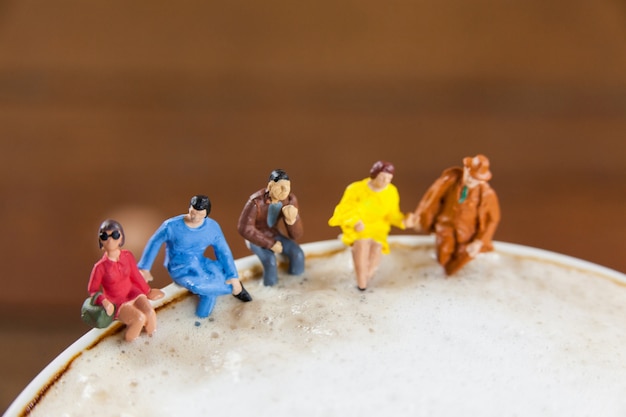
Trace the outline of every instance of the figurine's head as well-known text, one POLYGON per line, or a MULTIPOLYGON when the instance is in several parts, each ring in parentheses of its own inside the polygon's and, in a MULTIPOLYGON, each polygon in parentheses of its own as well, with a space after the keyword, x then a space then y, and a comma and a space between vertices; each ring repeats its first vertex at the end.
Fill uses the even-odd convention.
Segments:
POLYGON ((209 213, 211 212, 211 201, 207 196, 200 194, 192 196, 189 205, 189 213, 185 221, 191 226, 194 227, 200 226, 204 221, 205 217, 209 217, 209 213))
POLYGON ((285 199, 289 196, 290 192, 290 181, 289 177, 285 171, 281 169, 276 169, 270 173, 267 190, 272 201, 280 201, 285 199))
POLYGON ((200 194, 192 196, 189 205, 189 213, 185 218, 185 222, 188 226, 193 227, 200 227, 204 223, 204 219, 209 216, 210 211, 211 213, 211 201, 207 196, 200 194))
POLYGON ((379 173, 384 172, 393 175, 395 174, 395 169, 394 165, 389 162, 383 161, 381 160, 374 163, 370 170, 370 177, 371 179, 375 179, 378 175, 379 173))
POLYGON ((280 169, 275 169, 270 173, 268 182, 277 182, 281 180, 287 180, 289 181, 290 179, 288 175, 284 170, 280 169))
POLYGON ((205 195, 196 195, 191 198, 190 203, 190 207, 191 207, 198 211, 206 210, 206 216, 210 215, 211 207, 211 203, 209 198, 205 195))
POLYGON ((395 167, 391 163, 384 161, 378 161, 373 164, 370 170, 370 184, 374 190, 380 190, 385 189, 387 185, 391 183, 393 176, 395 172, 395 167))
POLYGON ((117 240, 121 239, 119 246, 121 247, 125 242, 125 237, 123 229, 120 223, 116 221, 111 219, 107 219, 101 223, 98 233, 98 238, 99 248, 103 248, 104 242, 110 239, 117 241, 117 240))
POLYGON ((489 159, 485 156, 480 154, 473 157, 467 157, 463 159, 464 174, 463 179, 464 183, 470 187, 470 188, 479 184, 491 180, 492 174, 489 168, 489 159))

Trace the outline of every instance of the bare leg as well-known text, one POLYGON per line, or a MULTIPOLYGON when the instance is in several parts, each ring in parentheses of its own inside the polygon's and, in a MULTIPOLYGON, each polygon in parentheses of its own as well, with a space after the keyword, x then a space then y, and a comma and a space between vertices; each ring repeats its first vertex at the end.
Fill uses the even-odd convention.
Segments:
POLYGON ((125 336, 126 341, 131 341, 137 338, 141 332, 146 322, 146 318, 145 314, 138 309, 131 303, 124 303, 120 308, 120 312, 118 318, 121 322, 127 325, 127 328, 125 336))
POLYGON ((382 245, 371 239, 361 239, 356 241, 355 241, 352 247, 353 260, 359 289, 364 290, 367 288, 369 282, 373 276, 380 262, 382 253, 382 245))
POLYGON ((367 289, 368 276, 368 269, 369 259, 368 261, 369 253, 369 249, 368 240, 363 239, 354 241, 352 247, 352 253, 357 282, 357 286, 362 290, 367 289))
POLYGON ((149 301, 146 296, 141 295, 135 300, 134 304, 145 316, 146 320, 145 325, 146 332, 150 335, 156 330, 157 322, 156 312, 149 301))
POLYGON ((379 243, 374 241, 370 241, 369 254, 369 259, 368 272, 367 276, 368 282, 372 279, 381 261, 382 257, 382 245, 379 243))

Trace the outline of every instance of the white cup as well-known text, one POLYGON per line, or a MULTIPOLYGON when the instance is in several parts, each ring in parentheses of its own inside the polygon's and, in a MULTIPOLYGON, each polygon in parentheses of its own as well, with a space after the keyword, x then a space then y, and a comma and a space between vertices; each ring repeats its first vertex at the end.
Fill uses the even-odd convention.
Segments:
POLYGON ((336 240, 303 244, 308 259, 304 277, 294 277, 281 273, 277 287, 264 287, 254 275, 259 273, 258 259, 252 256, 237 260, 238 270, 254 300, 244 304, 232 297, 221 297, 209 320, 194 317, 196 297, 173 284, 165 288, 166 297, 156 302, 159 328, 151 338, 144 333, 132 343, 124 342, 120 324, 87 333, 49 364, 14 401, 4 416, 20 415, 32 405, 32 415, 78 416, 96 410, 104 415, 137 416, 206 415, 253 416, 425 415, 429 416, 584 415, 616 416, 625 414, 626 364, 621 353, 626 342, 623 325, 626 314, 626 277, 621 273, 585 261, 537 249, 497 242, 495 252, 480 255, 454 277, 446 278, 441 267, 435 262, 432 238, 420 236, 391 236, 392 253, 384 257, 379 271, 366 292, 358 292, 349 249, 336 240))

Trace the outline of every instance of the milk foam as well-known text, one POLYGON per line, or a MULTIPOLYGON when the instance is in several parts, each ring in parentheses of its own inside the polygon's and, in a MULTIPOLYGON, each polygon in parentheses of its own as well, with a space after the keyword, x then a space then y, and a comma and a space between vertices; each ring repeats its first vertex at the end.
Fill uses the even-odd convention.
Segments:
POLYGON ((440 416, 483 415, 626 416, 626 359, 622 353, 626 343, 626 287, 598 275, 553 263, 501 253, 484 254, 465 267, 457 276, 448 279, 433 259, 432 247, 391 247, 368 291, 357 292, 349 249, 322 257, 308 258, 305 277, 280 276, 277 287, 263 287, 258 279, 246 284, 255 301, 243 304, 232 297, 221 297, 209 320, 194 317, 196 298, 191 296, 158 311, 159 328, 152 338, 143 334, 131 344, 124 341, 122 332, 106 338, 94 348, 83 352, 34 409, 33 416, 226 416, 348 416, 365 415, 440 416))

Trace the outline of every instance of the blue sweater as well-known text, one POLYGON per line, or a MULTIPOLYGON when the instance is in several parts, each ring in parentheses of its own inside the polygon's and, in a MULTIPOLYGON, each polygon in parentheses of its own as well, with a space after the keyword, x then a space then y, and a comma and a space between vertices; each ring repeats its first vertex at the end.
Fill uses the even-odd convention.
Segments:
POLYGON ((190 267, 197 266, 205 270, 202 266, 217 262, 223 272, 225 278, 236 278, 238 275, 232 254, 219 225, 216 221, 207 217, 199 228, 189 228, 184 221, 185 215, 179 215, 165 221, 148 241, 138 265, 139 269, 145 269, 149 270, 152 266, 162 244, 166 244, 164 264, 173 278, 177 278, 182 274, 188 273, 190 267), (204 253, 208 246, 212 246, 216 257, 216 261, 206 258, 204 253))

